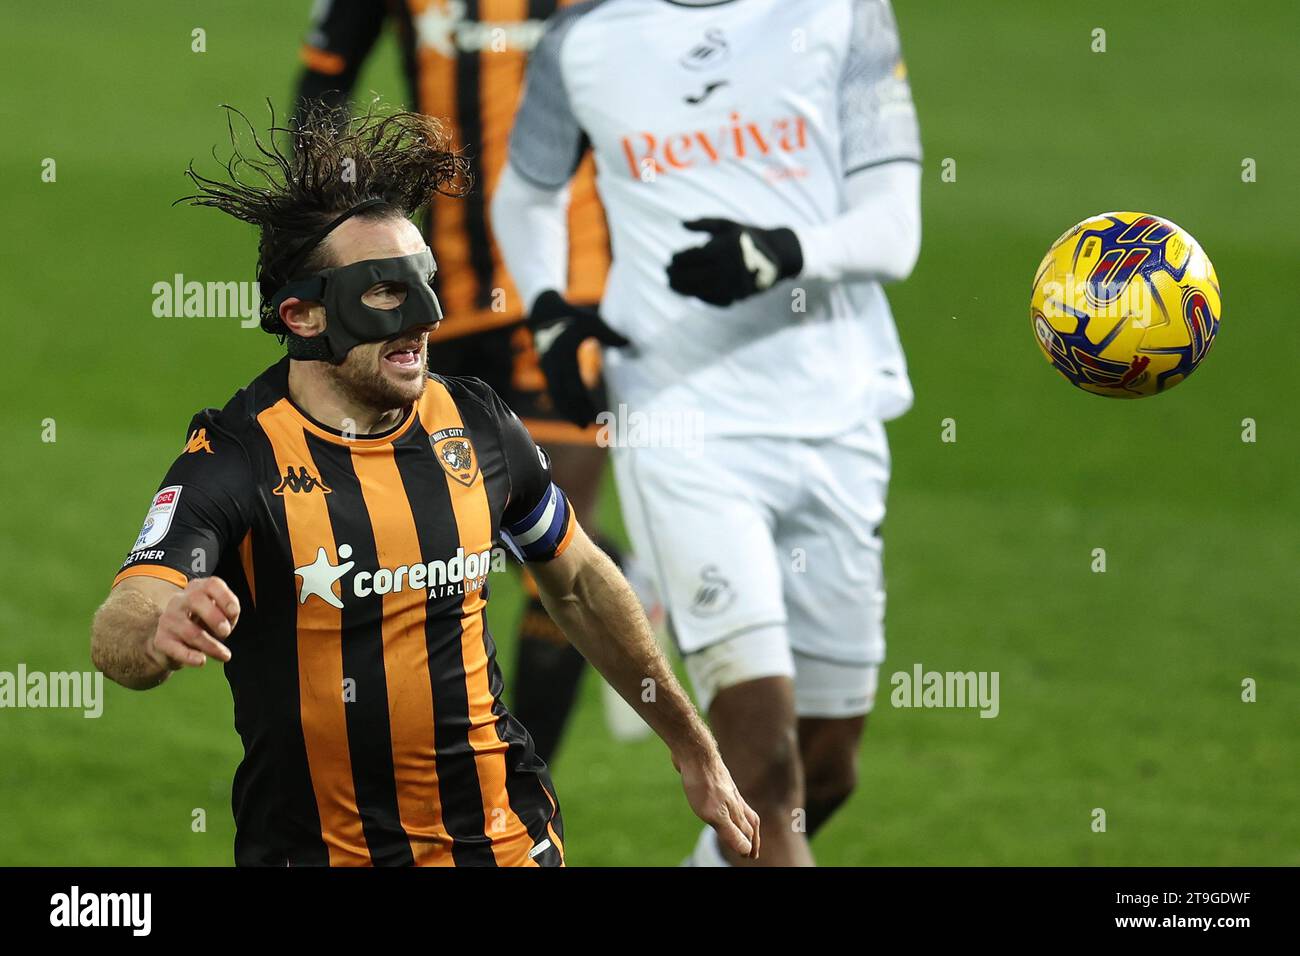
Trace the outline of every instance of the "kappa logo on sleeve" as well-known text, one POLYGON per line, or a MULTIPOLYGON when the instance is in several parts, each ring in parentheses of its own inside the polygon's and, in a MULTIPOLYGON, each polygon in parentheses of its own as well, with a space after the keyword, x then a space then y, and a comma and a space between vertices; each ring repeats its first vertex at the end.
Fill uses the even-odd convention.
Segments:
POLYGON ((207 437, 205 428, 200 428, 191 432, 188 437, 183 453, 190 454, 201 451, 210 454, 214 454, 213 450, 207 437))
POLYGON ((147 513, 142 529, 131 551, 136 551, 151 547, 161 541, 169 529, 182 491, 182 486, 176 485, 161 489, 155 496, 147 513))

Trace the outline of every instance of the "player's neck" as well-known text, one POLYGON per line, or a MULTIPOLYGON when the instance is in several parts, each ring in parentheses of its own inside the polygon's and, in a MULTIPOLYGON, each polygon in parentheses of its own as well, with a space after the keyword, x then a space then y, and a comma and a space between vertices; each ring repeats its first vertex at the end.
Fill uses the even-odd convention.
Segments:
POLYGON ((409 410, 409 405, 383 410, 354 401, 339 389, 319 362, 291 361, 289 365, 288 390, 291 401, 316 422, 338 431, 360 435, 380 433, 391 429, 401 422, 409 410))

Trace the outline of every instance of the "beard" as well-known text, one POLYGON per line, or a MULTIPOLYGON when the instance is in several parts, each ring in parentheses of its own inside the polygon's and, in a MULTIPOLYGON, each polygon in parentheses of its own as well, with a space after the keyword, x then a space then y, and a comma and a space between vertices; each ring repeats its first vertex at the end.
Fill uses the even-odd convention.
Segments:
POLYGON ((351 401, 379 413, 384 413, 407 407, 422 396, 427 381, 427 344, 421 345, 418 375, 400 376, 388 373, 384 366, 383 351, 389 347, 388 343, 377 343, 354 347, 339 365, 330 367, 335 386, 351 401))

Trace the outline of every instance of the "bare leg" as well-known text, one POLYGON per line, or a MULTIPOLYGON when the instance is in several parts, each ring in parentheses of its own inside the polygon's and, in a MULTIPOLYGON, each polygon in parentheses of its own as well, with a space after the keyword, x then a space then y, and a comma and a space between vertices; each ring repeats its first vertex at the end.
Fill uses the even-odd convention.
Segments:
POLYGON ((848 718, 800 718, 798 722, 799 751, 805 779, 807 835, 810 839, 855 790, 858 774, 858 753, 867 718, 862 715, 848 718))
POLYGON ((759 861, 742 860, 728 851, 722 851, 731 865, 796 866, 815 865, 805 835, 794 826, 795 811, 803 806, 803 777, 799 757, 792 681, 786 677, 765 677, 737 684, 718 691, 709 708, 709 718, 725 762, 746 801, 757 811, 762 821, 762 849, 759 861))

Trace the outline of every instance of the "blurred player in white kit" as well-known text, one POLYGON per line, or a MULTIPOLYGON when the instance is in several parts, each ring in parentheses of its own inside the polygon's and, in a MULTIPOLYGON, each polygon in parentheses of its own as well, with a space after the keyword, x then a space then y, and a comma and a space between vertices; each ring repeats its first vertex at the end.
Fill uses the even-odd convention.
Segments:
MULTIPOLYGON (((812 865, 808 840, 855 789, 859 747, 885 653, 881 536, 890 461, 883 422, 902 414, 913 401, 904 358, 882 284, 908 277, 920 248, 920 137, 892 9, 884 0, 595 0, 553 16, 529 64, 526 86, 491 212, 496 239, 525 302, 532 304, 535 338, 557 407, 584 425, 598 414, 579 371, 578 346, 592 337, 603 343, 609 397, 624 414, 690 424, 690 441, 641 442, 615 434, 614 463, 626 523, 636 549, 650 561, 692 683, 738 786, 764 821, 762 865, 812 865), (587 149, 594 151, 598 189, 610 223, 613 263, 599 313, 565 303, 567 185, 587 149)), ((740 865, 705 829, 687 863, 693 865, 740 865)))

